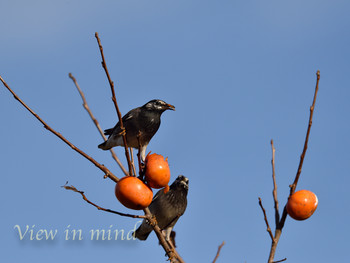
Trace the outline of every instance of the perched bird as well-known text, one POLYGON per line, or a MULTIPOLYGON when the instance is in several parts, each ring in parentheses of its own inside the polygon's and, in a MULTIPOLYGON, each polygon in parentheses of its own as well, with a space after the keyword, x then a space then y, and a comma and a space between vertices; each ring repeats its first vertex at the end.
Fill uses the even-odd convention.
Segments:
MULTIPOLYGON (((161 100, 152 100, 142 106, 131 110, 122 118, 124 127, 125 127, 127 143, 128 147, 139 148, 138 136, 140 133, 140 143, 141 147, 140 151, 141 157, 144 162, 145 156, 147 146, 152 138, 160 127, 161 120, 160 119, 162 113, 167 110, 175 110, 175 107, 161 100)), ((121 127, 119 121, 114 128, 109 129, 105 130, 105 135, 109 135, 109 139, 97 147, 104 150, 108 150, 116 146, 124 146, 121 127)))
MULTIPOLYGON (((159 190, 153 199, 151 204, 149 206, 150 212, 154 215, 159 226, 165 233, 165 237, 168 242, 170 239, 170 235, 174 226, 178 220, 184 213, 186 209, 187 205, 187 198, 189 179, 182 175, 180 175, 171 185, 169 191, 165 193, 163 189, 159 190)), ((151 225, 148 224, 145 219, 135 232, 135 237, 141 240, 146 240, 149 235, 153 229, 151 225)))

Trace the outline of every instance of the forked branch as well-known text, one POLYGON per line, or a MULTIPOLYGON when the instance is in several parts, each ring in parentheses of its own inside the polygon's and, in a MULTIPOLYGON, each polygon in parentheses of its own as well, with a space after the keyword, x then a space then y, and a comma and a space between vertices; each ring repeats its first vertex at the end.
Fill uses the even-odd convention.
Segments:
MULTIPOLYGON (((278 261, 273 261, 278 243, 287 217, 286 204, 284 207, 283 212, 281 218, 280 217, 278 204, 277 193, 277 186, 275 174, 275 150, 272 139, 271 141, 272 153, 272 173, 274 189, 273 190, 273 195, 275 207, 275 215, 276 227, 274 237, 268 229, 269 234, 272 239, 272 242, 269 256, 268 263, 279 262, 285 261, 287 259, 283 259, 278 261)), ((298 183, 301 173, 304 160, 308 146, 309 137, 312 124, 313 115, 315 107, 316 100, 319 87, 320 71, 317 71, 316 76, 317 76, 316 83, 313 100, 312 104, 310 108, 310 112, 307 130, 303 149, 295 178, 293 183, 290 187, 290 193, 288 198, 294 193, 298 183)), ((266 212, 262 206, 260 198, 259 200, 259 204, 263 210, 265 222, 269 230, 269 227, 266 216, 266 212)))

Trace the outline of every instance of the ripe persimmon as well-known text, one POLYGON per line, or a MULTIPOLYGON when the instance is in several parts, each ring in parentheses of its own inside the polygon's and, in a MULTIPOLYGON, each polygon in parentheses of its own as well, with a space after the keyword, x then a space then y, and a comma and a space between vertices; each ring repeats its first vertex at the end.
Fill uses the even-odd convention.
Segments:
POLYGON ((167 186, 170 180, 170 171, 168 163, 167 158, 166 159, 161 155, 155 153, 151 154, 150 153, 146 156, 145 163, 145 178, 149 186, 156 189, 161 188, 167 186))
POLYGON ((136 210, 140 210, 145 208, 149 206, 152 201, 153 193, 151 189, 144 183, 136 177, 130 176, 125 176, 119 180, 115 187, 115 194, 117 198, 125 207, 136 210))
POLYGON ((298 220, 304 220, 308 218, 313 214, 317 207, 318 203, 318 199, 316 195, 312 192, 307 190, 302 190, 295 192, 288 200, 286 207, 288 213, 293 219, 298 220))

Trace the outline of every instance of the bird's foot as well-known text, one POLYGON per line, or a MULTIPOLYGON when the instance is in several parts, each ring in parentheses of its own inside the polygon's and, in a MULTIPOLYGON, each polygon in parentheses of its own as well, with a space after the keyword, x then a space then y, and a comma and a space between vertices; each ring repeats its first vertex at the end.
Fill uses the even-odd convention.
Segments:
POLYGON ((168 261, 172 263, 179 262, 178 257, 177 259, 177 255, 174 248, 172 246, 167 253, 166 252, 165 256, 168 256, 168 261))
POLYGON ((149 220, 147 220, 148 224, 152 226, 153 227, 157 225, 157 221, 155 216, 153 214, 150 218, 146 218, 149 220))
POLYGON ((126 136, 126 130, 124 126, 122 129, 121 127, 121 131, 118 135, 124 136, 125 134, 126 136))

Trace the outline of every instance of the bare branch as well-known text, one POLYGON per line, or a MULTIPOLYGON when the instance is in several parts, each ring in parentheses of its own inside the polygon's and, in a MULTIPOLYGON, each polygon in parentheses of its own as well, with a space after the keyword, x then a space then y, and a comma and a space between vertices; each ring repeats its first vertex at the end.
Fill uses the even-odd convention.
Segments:
POLYGON ((277 192, 277 186, 275 172, 275 150, 273 142, 273 140, 271 140, 272 156, 271 165, 272 163, 272 169, 273 187, 274 185, 273 192, 274 203, 275 213, 275 222, 276 226, 278 225, 280 218, 279 210, 279 206, 277 192))
POLYGON ((92 205, 98 209, 99 210, 100 210, 111 213, 120 215, 121 216, 129 217, 134 218, 141 218, 145 219, 147 217, 143 215, 135 215, 118 212, 110 209, 107 209, 103 208, 88 200, 83 191, 81 191, 77 190, 74 186, 70 185, 72 186, 63 185, 65 186, 61 186, 67 190, 71 190, 80 194, 81 194, 82 198, 88 203, 92 205))
MULTIPOLYGON (((74 76, 70 73, 69 72, 69 77, 71 78, 75 85, 83 101, 83 106, 88 113, 90 117, 94 123, 100 134, 105 141, 107 140, 106 136, 105 136, 103 131, 98 121, 94 116, 88 105, 87 101, 83 92, 77 82, 74 76)), ((127 177, 128 173, 115 153, 113 149, 110 149, 110 150, 112 157, 117 163, 123 172, 127 177)))
MULTIPOLYGON (((317 71, 316 75, 317 77, 316 84, 313 101, 312 105, 310 108, 310 112, 308 124, 308 127, 304 144, 304 147, 301 155, 299 164, 296 176, 293 183, 290 187, 290 193, 289 197, 294 193, 297 186, 297 184, 301 174, 303 163, 308 146, 308 142, 311 128, 312 124, 313 113, 314 111, 316 100, 319 87, 320 73, 320 71, 317 71)), ((282 229, 284 225, 287 215, 286 207, 284 207, 284 209, 280 223, 278 227, 278 228, 282 229)))
MULTIPOLYGON (((297 184, 301 174, 302 168, 303 163, 305 156, 307 150, 309 137, 312 124, 313 113, 314 111, 317 95, 319 87, 320 73, 320 71, 317 71, 316 76, 317 76, 316 83, 312 105, 310 108, 310 114, 309 118, 307 131, 304 144, 303 150, 301 155, 299 164, 296 176, 292 185, 290 185, 290 193, 288 198, 294 193, 297 186, 297 184)), ((268 262, 269 263, 273 263, 274 256, 276 251, 277 245, 279 241, 287 216, 287 213, 286 206, 285 204, 282 215, 280 220, 276 226, 274 241, 271 246, 268 262)), ((281 262, 287 259, 284 259, 280 261, 275 261, 277 262, 281 262)))
POLYGON ((265 221, 267 227, 267 231, 269 234, 271 238, 272 242, 274 242, 274 237, 270 227, 268 221, 266 214, 266 212, 262 204, 261 198, 259 196, 258 200, 259 198, 259 205, 261 208, 263 212, 264 217, 264 221, 265 221))
POLYGON ((282 262, 287 260, 287 258, 284 258, 284 259, 276 261, 271 262, 273 263, 277 263, 282 262))
POLYGON ((122 116, 118 106, 115 94, 114 85, 114 84, 110 77, 105 60, 104 56, 103 49, 100 39, 97 32, 96 31, 95 36, 96 38, 98 43, 100 52, 101 54, 102 60, 101 64, 104 69, 109 82, 112 94, 112 100, 114 103, 117 113, 120 125, 120 127, 123 132, 122 134, 125 151, 125 155, 128 163, 129 175, 132 176, 132 167, 129 153, 127 144, 125 128, 123 124, 122 116))
POLYGON ((308 142, 311 128, 312 124, 313 114, 315 106, 318 91, 320 76, 320 71, 317 71, 316 76, 317 74, 317 80, 314 95, 312 106, 310 108, 310 114, 309 118, 308 127, 305 140, 304 147, 301 155, 299 164, 296 176, 294 181, 291 187, 290 194, 291 196, 295 191, 302 169, 303 163, 308 146, 308 142))
POLYGON ((11 92, 15 99, 21 103, 34 117, 44 125, 44 128, 48 130, 54 134, 73 149, 91 162, 97 167, 105 173, 105 176, 118 183, 119 179, 119 178, 115 176, 112 172, 103 165, 99 163, 94 159, 90 156, 78 148, 69 141, 59 133, 53 129, 42 119, 28 106, 20 99, 17 95, 7 84, 1 76, 0 77, 1 81, 7 89, 11 92))
POLYGON ((225 241, 223 241, 219 246, 215 257, 212 263, 215 263, 218 258, 220 254, 220 252, 222 248, 225 244, 225 241))

